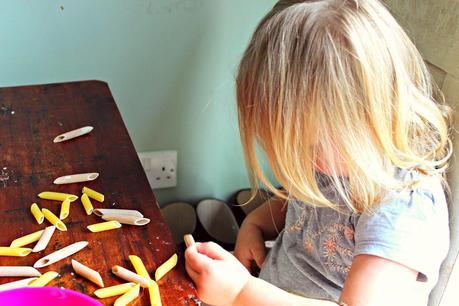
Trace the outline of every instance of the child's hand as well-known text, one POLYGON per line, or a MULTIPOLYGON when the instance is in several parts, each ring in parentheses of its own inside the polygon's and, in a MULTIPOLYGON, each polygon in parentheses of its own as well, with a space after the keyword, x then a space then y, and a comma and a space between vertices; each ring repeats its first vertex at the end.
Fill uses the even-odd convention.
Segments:
POLYGON ((263 237, 262 232, 257 226, 251 223, 246 221, 242 225, 239 232, 235 248, 235 255, 244 266, 251 272, 251 264, 254 260, 260 269, 266 257, 266 250, 263 237))
POLYGON ((241 263, 231 254, 213 242, 192 244, 185 252, 186 266, 186 270, 196 285, 199 298, 205 303, 215 305, 231 305, 234 301, 251 276, 241 263))

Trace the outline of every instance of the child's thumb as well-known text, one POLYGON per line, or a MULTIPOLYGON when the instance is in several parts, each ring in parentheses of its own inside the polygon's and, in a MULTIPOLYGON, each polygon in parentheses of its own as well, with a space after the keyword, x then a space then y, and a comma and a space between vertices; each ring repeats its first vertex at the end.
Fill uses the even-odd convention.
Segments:
POLYGON ((212 260, 212 259, 207 256, 204 254, 199 253, 196 248, 197 244, 187 248, 185 252, 186 265, 190 267, 192 269, 197 272, 199 272, 206 269, 212 260))

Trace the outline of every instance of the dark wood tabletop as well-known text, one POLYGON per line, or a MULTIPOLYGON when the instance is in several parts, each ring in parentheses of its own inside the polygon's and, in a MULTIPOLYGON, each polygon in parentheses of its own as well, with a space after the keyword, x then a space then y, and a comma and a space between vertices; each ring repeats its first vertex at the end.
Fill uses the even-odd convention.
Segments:
MULTIPOLYGON (((152 276, 156 268, 176 252, 172 237, 163 218, 115 102, 106 83, 99 81, 85 81, 68 83, 0 88, 0 246, 9 246, 12 240, 51 225, 46 221, 39 226, 30 212, 30 205, 35 202, 42 208, 48 208, 59 216, 60 202, 41 200, 36 196, 43 191, 54 191, 70 193, 80 196, 82 187, 86 186, 105 194, 104 203, 92 201, 95 208, 119 208, 140 210, 151 221, 147 226, 139 227, 125 225, 120 229, 92 234, 85 226, 104 221, 93 214, 87 217, 79 199, 72 203, 69 217, 63 221, 68 228, 67 232, 56 231, 46 250, 23 257, 0 257, 0 265, 32 265, 40 258, 71 243, 84 240, 89 242, 88 247, 68 258, 44 268, 39 272, 56 271, 61 275, 49 285, 72 289, 92 296, 97 287, 85 279, 74 274, 70 263, 71 257, 101 273, 105 286, 125 283, 111 273, 111 266, 120 265, 132 270, 128 255, 139 255, 152 276), (60 176, 88 172, 99 172, 99 178, 92 182, 63 185, 53 185, 54 179, 60 176), (94 130, 90 134, 61 143, 53 143, 53 139, 58 135, 84 126, 93 126, 94 130)), ((179 254, 179 265, 158 282, 163 305, 196 305, 196 291, 184 269, 183 254, 179 254)), ((140 298, 129 305, 149 305, 148 291, 142 288, 140 298)), ((103 304, 111 305, 116 298, 99 299, 103 304)), ((19 278, 0 278, 0 285, 19 278)))

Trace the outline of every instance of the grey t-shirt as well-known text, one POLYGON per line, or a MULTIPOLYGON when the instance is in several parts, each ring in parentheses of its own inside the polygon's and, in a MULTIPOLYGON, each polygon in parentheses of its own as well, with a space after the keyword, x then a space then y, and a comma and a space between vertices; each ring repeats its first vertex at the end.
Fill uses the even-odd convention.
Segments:
MULTIPOLYGON (((390 192, 370 213, 355 214, 343 204, 339 204, 343 211, 339 212, 329 208, 315 208, 298 201, 289 201, 285 226, 268 255, 261 270, 259 277, 289 292, 315 299, 338 300, 354 256, 361 254, 375 255, 404 265, 419 272, 418 277, 418 295, 425 305, 431 290, 437 281, 440 264, 446 256, 449 246, 449 229, 447 205, 440 179, 436 177, 427 177, 416 189, 390 192)), ((337 193, 331 185, 322 183, 322 190, 329 200, 340 203, 337 193)), ((416 174, 403 172, 404 179, 411 179, 416 174)), ((322 178, 323 183, 328 180, 322 178)))

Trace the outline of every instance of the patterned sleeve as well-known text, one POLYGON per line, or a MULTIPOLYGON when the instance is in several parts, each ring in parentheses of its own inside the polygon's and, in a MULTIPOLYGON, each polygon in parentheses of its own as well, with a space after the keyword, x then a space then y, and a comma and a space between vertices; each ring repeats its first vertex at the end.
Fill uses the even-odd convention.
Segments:
POLYGON ((442 187, 439 182, 434 182, 428 189, 424 188, 399 192, 396 196, 392 192, 378 206, 374 208, 372 213, 365 213, 361 215, 355 225, 355 244, 354 256, 361 254, 367 254, 381 257, 396 262, 419 272, 418 281, 429 281, 435 284, 438 278, 438 273, 441 263, 446 256, 449 246, 449 230, 447 205, 442 187))

